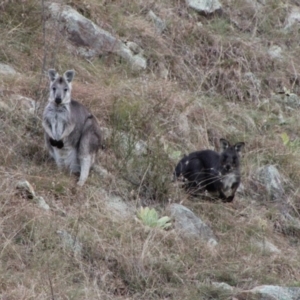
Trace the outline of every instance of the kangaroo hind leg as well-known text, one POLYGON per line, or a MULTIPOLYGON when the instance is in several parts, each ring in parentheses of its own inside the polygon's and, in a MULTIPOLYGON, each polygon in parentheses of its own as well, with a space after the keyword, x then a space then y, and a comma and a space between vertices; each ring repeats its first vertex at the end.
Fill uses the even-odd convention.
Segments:
POLYGON ((80 175, 79 179, 77 183, 79 186, 83 186, 88 177, 90 169, 94 159, 92 154, 88 154, 84 156, 79 158, 80 162, 80 175))

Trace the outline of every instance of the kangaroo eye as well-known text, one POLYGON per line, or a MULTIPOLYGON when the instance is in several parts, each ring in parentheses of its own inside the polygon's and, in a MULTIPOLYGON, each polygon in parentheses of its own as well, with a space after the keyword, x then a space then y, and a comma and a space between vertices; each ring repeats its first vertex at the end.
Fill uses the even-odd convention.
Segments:
POLYGON ((65 87, 64 92, 67 92, 69 90, 66 88, 65 87))
POLYGON ((52 89, 55 93, 56 89, 54 86, 52 89))

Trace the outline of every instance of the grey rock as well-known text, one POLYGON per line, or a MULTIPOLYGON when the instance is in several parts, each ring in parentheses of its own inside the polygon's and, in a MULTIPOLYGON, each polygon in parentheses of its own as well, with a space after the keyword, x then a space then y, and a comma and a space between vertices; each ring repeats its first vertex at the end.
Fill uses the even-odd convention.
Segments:
POLYGON ((294 24, 299 23, 300 23, 300 8, 295 6, 291 9, 291 10, 285 21, 284 31, 286 32, 290 31, 289 30, 294 24))
POLYGON ((39 207, 45 210, 49 210, 50 208, 48 204, 46 202, 43 197, 39 196, 37 196, 32 186, 28 181, 24 180, 22 181, 17 182, 16 187, 18 191, 22 194, 28 199, 32 200, 37 203, 39 207))
POLYGON ((213 13, 222 9, 222 7, 221 3, 217 0, 186 0, 187 3, 189 7, 201 13, 209 14, 213 13))
POLYGON ((286 207, 281 206, 279 209, 280 209, 281 214, 277 221, 276 222, 274 227, 277 231, 281 232, 285 235, 296 237, 300 238, 300 222, 298 218, 291 215, 286 207))
POLYGON ((119 146, 119 150, 123 152, 123 154, 129 153, 129 152, 133 155, 139 156, 147 153, 147 144, 145 141, 139 140, 135 140, 135 137, 130 134, 129 134, 122 132, 117 132, 116 135, 117 140, 118 138, 119 146))
POLYGON ((276 102, 284 105, 292 109, 296 109, 300 108, 300 99, 297 94, 292 93, 288 92, 284 92, 284 94, 274 94, 271 99, 276 102))
POLYGON ((32 199, 37 196, 36 195, 34 189, 31 184, 27 181, 26 180, 22 180, 22 181, 17 182, 16 187, 21 193, 23 193, 26 198, 32 199))
POLYGON ((34 100, 30 98, 17 94, 10 96, 10 102, 13 104, 18 105, 21 109, 21 110, 25 112, 29 112, 30 114, 34 114, 36 110, 37 110, 39 106, 37 102, 34 100))
POLYGON ((260 167, 257 171, 257 177, 260 182, 264 187, 265 188, 268 195, 269 200, 273 200, 275 201, 281 199, 284 193, 283 183, 284 179, 283 178, 276 167, 273 165, 265 165, 267 166, 260 167))
POLYGON ((106 178, 110 176, 110 174, 106 169, 101 166, 97 164, 94 164, 92 167, 92 168, 96 173, 102 177, 106 178))
POLYGON ((258 286, 250 290, 240 292, 237 296, 238 299, 245 300, 243 299, 252 300, 299 300, 300 298, 300 288, 296 287, 285 287, 269 285, 261 285, 263 286, 258 286))
MULTIPOLYGON (((0 107, 5 110, 8 111, 16 111, 16 109, 18 109, 25 113, 34 114, 36 110, 37 110, 39 106, 37 102, 34 100, 30 98, 17 94, 13 94, 8 97, 3 97, 4 101, 0 101, 0 107)), ((1 95, 0 98, 2 98, 1 95)))
POLYGON ((163 79, 168 79, 169 74, 169 70, 166 67, 164 63, 160 61, 161 62, 158 62, 159 77, 163 79))
POLYGON ((81 256, 82 250, 82 245, 78 240, 78 239, 73 237, 71 234, 64 230, 58 230, 57 233, 61 238, 63 245, 66 249, 73 251, 75 255, 81 256))
POLYGON ((73 44, 79 47, 78 53, 90 58, 93 57, 110 53, 116 54, 120 56, 130 63, 133 69, 138 70, 145 69, 147 66, 147 61, 142 52, 136 53, 131 50, 129 46, 113 36, 108 32, 102 29, 69 6, 56 3, 47 3, 47 7, 50 17, 58 22, 59 22, 59 30, 67 35, 69 41, 73 44))
POLYGON ((180 232, 183 236, 193 238, 197 238, 201 240, 205 241, 211 246, 215 246, 218 244, 217 239, 210 227, 208 226, 198 217, 190 210, 184 206, 179 204, 174 203, 169 206, 170 215, 174 220, 175 229, 180 232))
POLYGON ((248 93, 249 91, 250 97, 250 98, 254 100, 259 98, 261 91, 261 82, 257 77, 256 75, 251 72, 247 72, 243 75, 243 79, 246 85, 249 86, 248 93))
POLYGON ((275 45, 271 46, 268 50, 268 52, 269 56, 273 59, 276 59, 281 60, 283 57, 282 53, 282 49, 281 47, 277 45, 275 45))
POLYGON ((44 209, 45 210, 49 210, 50 208, 48 204, 46 202, 43 197, 40 196, 36 196, 34 199, 40 208, 44 209))
POLYGON ((251 243, 258 249, 264 253, 277 254, 281 253, 281 252, 275 245, 270 242, 266 240, 260 240, 252 239, 251 243))
POLYGON ((110 209, 112 213, 116 215, 121 219, 125 219, 133 217, 134 213, 133 207, 132 207, 124 201, 121 197, 114 195, 110 195, 107 200, 106 203, 106 207, 110 209))
POLYGON ((16 75, 18 74, 13 67, 10 66, 6 64, 0 63, 0 76, 2 75, 6 75, 11 76, 16 75))
POLYGON ((148 13, 148 17, 152 20, 156 28, 158 33, 161 34, 166 28, 166 23, 161 19, 151 10, 148 13))
POLYGON ((216 287, 217 288, 232 292, 234 289, 233 287, 226 283, 222 282, 212 282, 212 285, 216 287))
POLYGON ((0 101, 0 110, 9 111, 10 109, 10 107, 6 104, 8 103, 3 102, 5 101, 0 101))
POLYGON ((103 189, 100 189, 100 194, 101 194, 104 201, 103 201, 107 211, 113 219, 117 221, 120 220, 131 218, 133 218, 135 214, 135 207, 131 204, 127 202, 126 202, 119 196, 112 194, 110 194, 103 189))

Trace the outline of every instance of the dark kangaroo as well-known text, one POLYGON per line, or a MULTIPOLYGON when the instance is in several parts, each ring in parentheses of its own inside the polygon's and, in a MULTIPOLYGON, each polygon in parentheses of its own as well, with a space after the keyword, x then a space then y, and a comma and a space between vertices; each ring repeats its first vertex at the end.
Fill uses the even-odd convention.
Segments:
POLYGON ((205 150, 193 152, 188 155, 183 157, 176 166, 174 174, 175 180, 182 176, 184 181, 184 186, 187 191, 193 194, 207 190, 210 193, 218 196, 224 202, 229 202, 233 201, 237 189, 240 183, 239 154, 245 144, 243 141, 231 146, 228 141, 224 139, 220 139, 220 141, 222 152, 218 153, 212 150, 205 150))

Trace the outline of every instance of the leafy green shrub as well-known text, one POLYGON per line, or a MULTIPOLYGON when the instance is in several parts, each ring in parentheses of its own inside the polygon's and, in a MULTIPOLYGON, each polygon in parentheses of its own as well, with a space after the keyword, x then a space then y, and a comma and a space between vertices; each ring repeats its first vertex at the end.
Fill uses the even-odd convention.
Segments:
POLYGON ((137 214, 138 217, 143 223, 144 224, 150 227, 155 227, 165 229, 167 229, 172 225, 170 221, 171 221, 170 217, 166 216, 159 218, 158 215, 157 211, 153 208, 151 209, 148 207, 144 207, 146 208, 141 207, 137 214))

